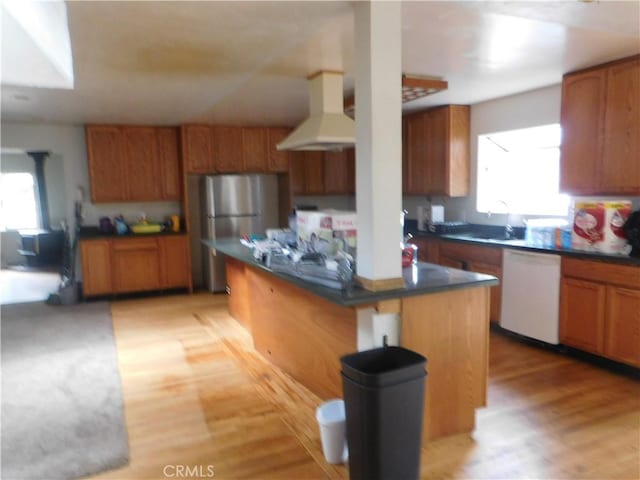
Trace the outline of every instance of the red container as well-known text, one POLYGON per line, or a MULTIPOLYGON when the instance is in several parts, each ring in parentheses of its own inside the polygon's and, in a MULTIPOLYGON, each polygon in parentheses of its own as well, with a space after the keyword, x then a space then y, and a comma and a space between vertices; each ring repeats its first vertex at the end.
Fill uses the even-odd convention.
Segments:
POLYGON ((418 247, 414 244, 404 244, 402 251, 402 267, 405 268, 417 263, 418 255, 418 247))

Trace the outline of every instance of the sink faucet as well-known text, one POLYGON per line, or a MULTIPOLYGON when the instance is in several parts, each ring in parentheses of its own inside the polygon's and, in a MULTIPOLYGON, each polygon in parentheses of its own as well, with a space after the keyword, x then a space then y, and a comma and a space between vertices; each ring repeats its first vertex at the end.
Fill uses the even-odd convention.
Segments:
POLYGON ((513 228, 509 223, 509 219, 510 211, 509 206, 507 202, 503 200, 497 200, 496 203, 500 203, 504 205, 506 209, 505 229, 504 230, 505 239, 510 239, 514 238, 514 232, 513 228))

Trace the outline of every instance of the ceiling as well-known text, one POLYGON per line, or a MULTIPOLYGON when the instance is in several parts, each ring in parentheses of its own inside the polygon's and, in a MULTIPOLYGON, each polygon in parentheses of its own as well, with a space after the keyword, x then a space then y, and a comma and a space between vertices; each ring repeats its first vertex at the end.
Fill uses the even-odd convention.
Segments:
MULTIPOLYGON (((194 122, 252 125, 297 125, 308 113, 306 76, 320 69, 344 70, 346 96, 353 92, 354 59, 353 14, 351 2, 334 1, 182 2, 102 2, 76 1, 67 3, 76 87, 71 91, 1 85, 2 121, 171 125, 194 122)), ((561 1, 489 2, 475 1, 404 1, 402 7, 402 64, 404 73, 442 78, 450 83, 447 90, 404 105, 404 111, 451 103, 469 104, 560 83, 565 72, 640 53, 640 1, 561 1)))

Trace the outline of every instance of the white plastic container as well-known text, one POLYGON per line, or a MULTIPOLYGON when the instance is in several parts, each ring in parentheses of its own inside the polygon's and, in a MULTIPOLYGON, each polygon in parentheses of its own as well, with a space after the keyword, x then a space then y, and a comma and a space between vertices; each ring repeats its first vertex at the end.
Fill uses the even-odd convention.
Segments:
POLYGON ((336 399, 325 402, 316 409, 316 418, 318 422, 320 430, 323 453, 327 462, 331 464, 341 464, 345 462, 347 458, 346 433, 346 422, 344 401, 340 399, 336 399))
POLYGON ((538 219, 527 220, 526 224, 525 239, 525 243, 530 246, 541 248, 555 248, 555 232, 557 228, 563 228, 567 226, 568 222, 564 219, 546 218, 538 219))

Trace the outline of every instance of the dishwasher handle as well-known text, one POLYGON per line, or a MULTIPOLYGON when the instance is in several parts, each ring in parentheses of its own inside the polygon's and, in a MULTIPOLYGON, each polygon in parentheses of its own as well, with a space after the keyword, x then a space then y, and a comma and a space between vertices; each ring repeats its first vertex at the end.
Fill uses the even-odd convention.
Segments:
POLYGON ((503 256, 503 261, 517 261, 527 263, 544 264, 559 265, 561 257, 559 255, 543 253, 536 253, 521 251, 505 249, 503 256))

